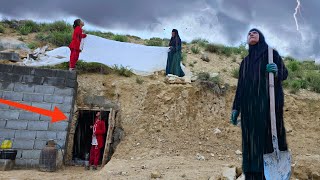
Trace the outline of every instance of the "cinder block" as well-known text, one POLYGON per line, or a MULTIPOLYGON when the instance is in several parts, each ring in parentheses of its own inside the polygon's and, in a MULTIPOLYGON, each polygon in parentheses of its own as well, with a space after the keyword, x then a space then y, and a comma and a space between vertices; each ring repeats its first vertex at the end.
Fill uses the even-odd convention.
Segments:
POLYGON ((65 80, 64 78, 52 77, 45 77, 44 85, 60 86, 63 86, 64 88, 65 84, 65 80))
POLYGON ((20 114, 19 119, 24 120, 39 120, 40 118, 40 114, 30 112, 24 111, 20 112, 20 114))
POLYGON ((0 72, 3 72, 8 73, 12 72, 13 68, 13 65, 11 64, 1 64, 0 67, 0 72))
MULTIPOLYGON (((31 102, 23 102, 15 101, 18 103, 26 105, 31 106, 31 102)), ((8 107, 12 110, 21 110, 21 109, 13 107, 13 106, 8 107)))
POLYGON ((10 139, 14 138, 15 131, 13 130, 6 129, 0 128, 0 138, 6 139, 4 138, 10 138, 10 139))
POLYGON ((56 139, 57 137, 57 132, 53 131, 37 131, 36 139, 43 140, 56 139))
POLYGON ((35 87, 33 85, 27 84, 16 83, 14 87, 14 91, 17 92, 27 92, 31 93, 34 92, 35 87))
POLYGON ((23 75, 21 79, 21 82, 24 83, 36 85, 43 85, 45 79, 46 78, 37 76, 29 75, 23 75))
POLYGON ((66 121, 60 121, 62 122, 50 123, 49 126, 49 130, 52 131, 67 131, 68 126, 68 122, 66 121))
POLYGON ((0 88, 0 98, 2 98, 3 94, 3 92, 0 88))
POLYGON ((58 140, 62 140, 65 141, 67 137, 67 131, 59 131, 61 132, 57 132, 57 138, 58 140))
POLYGON ((7 127, 6 126, 6 120, 0 120, 0 129, 3 128, 7 127))
POLYGON ((66 82, 66 87, 73 88, 74 88, 78 86, 78 82, 75 80, 67 79, 66 82))
POLYGON ((9 106, 4 104, 0 104, 0 109, 7 110, 5 109, 9 109, 9 106))
POLYGON ((6 127, 8 129, 21 130, 25 130, 27 129, 28 121, 18 120, 7 120, 6 127))
POLYGON ((22 150, 17 150, 16 160, 17 159, 23 158, 22 157, 22 150))
POLYGON ((14 139, 13 144, 13 149, 20 149, 27 150, 31 149, 29 150, 33 149, 35 141, 36 140, 24 140, 14 139))
POLYGON ((64 102, 64 98, 63 96, 55 95, 44 95, 44 102, 53 103, 58 103, 60 104, 64 102))
POLYGON ((55 107, 59 108, 63 113, 70 113, 71 111, 72 106, 71 105, 63 104, 52 104, 52 108, 50 109, 54 110, 55 107))
POLYGON ((14 74, 10 73, 2 73, 1 71, 0 76, 0 81, 11 82, 20 82, 21 78, 22 78, 21 75, 14 74))
POLYGON ((7 91, 3 93, 3 99, 15 101, 22 101, 23 95, 23 93, 19 92, 11 92, 11 91, 9 92, 7 91))
POLYGON ((56 142, 59 148, 65 149, 65 142, 67 141, 63 140, 60 140, 56 141, 56 142))
POLYGON ((39 165, 39 159, 24 159, 20 158, 22 159, 16 159, 15 162, 16 166, 23 169, 33 169, 38 167, 39 165))
POLYGON ((49 103, 40 103, 32 102, 32 106, 44 109, 49 110, 51 110, 51 106, 53 106, 49 103))
POLYGON ((74 71, 71 72, 67 70, 57 70, 57 72, 56 77, 69 79, 72 80, 76 80, 77 76, 76 72, 74 71))
POLYGON ((29 75, 31 74, 31 70, 34 68, 23 66, 13 66, 13 68, 12 73, 22 75, 29 75))
POLYGON ((74 92, 74 89, 70 88, 55 88, 54 94, 56 95, 69 96, 73 96, 74 92))
POLYGON ((32 102, 43 102, 44 98, 43 94, 37 94, 31 93, 33 94, 29 93, 24 93, 23 96, 23 101, 32 102))
POLYGON ((39 85, 36 85, 35 88, 35 93, 48 94, 53 94, 55 89, 54 86, 39 85))
POLYGON ((44 77, 54 77, 56 76, 56 72, 58 71, 49 69, 44 69, 36 68, 38 69, 34 69, 34 75, 44 77))
POLYGON ((31 140, 35 139, 36 135, 36 131, 20 131, 22 130, 18 131, 19 130, 15 131, 15 139, 27 139, 31 140))
POLYGON ((44 130, 44 131, 48 130, 49 122, 43 121, 29 121, 28 124, 28 128, 26 129, 30 130, 39 131, 44 130))
POLYGON ((64 98, 64 102, 62 103, 67 104, 68 104, 72 105, 73 101, 73 97, 71 96, 67 96, 64 98))
POLYGON ((19 111, 7 110, 0 110, 0 119, 11 119, 13 120, 18 119, 19 115, 19 111))
POLYGON ((51 121, 51 117, 42 115, 40 115, 40 120, 43 121, 51 121))
MULTIPOLYGON (((20 57, 18 53, 12 52, 0 52, 0 59, 3 60, 7 60, 15 62, 18 62, 20 59, 20 57)), ((15 67, 14 65, 13 67, 15 67)))
POLYGON ((13 91, 14 85, 14 83, 8 82, 0 82, 0 90, 7 91, 13 91))
POLYGON ((36 140, 34 145, 34 149, 41 150, 46 146, 46 144, 47 140, 36 140))
POLYGON ((22 158, 25 159, 39 159, 40 157, 41 150, 23 150, 22 153, 22 158))

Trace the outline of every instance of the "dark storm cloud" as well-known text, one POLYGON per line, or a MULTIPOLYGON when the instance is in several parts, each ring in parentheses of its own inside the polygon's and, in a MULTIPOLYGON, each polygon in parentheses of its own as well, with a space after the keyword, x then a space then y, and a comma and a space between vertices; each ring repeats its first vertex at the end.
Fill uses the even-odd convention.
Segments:
MULTIPOLYGON (((320 56, 319 44, 319 31, 320 27, 319 18, 320 0, 301 0, 301 14, 298 12, 298 20, 303 37, 301 37, 301 33, 297 31, 293 16, 294 10, 297 4, 296 0, 214 0, 178 0, 174 1, 170 0, 74 0, 27 0, 23 1, 19 0, 1 0, 0 13, 12 17, 19 18, 23 18, 27 15, 31 15, 48 19, 53 18, 75 16, 83 19, 90 24, 110 29, 120 25, 129 29, 138 30, 152 29, 163 23, 163 19, 170 18, 178 19, 184 16, 194 13, 201 13, 201 9, 210 8, 214 13, 207 13, 209 17, 203 19, 217 18, 221 28, 219 33, 224 33, 228 42, 232 43, 244 40, 248 29, 252 26, 258 26, 263 27, 262 32, 269 32, 265 39, 275 39, 274 42, 286 42, 291 46, 287 48, 292 54, 301 56, 304 52, 320 56), (216 18, 211 16, 215 14, 216 18), (307 47, 304 43, 308 43, 307 47), (301 48, 304 48, 301 53, 301 48)), ((218 26, 213 24, 205 27, 207 28, 218 26)), ((207 23, 215 22, 214 20, 207 23)), ((198 25, 202 26, 203 22, 198 25)))

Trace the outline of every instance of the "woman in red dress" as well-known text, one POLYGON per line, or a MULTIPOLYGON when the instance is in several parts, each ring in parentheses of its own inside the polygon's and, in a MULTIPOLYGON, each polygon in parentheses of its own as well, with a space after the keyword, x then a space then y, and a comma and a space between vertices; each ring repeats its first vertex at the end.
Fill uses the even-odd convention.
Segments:
POLYGON ((104 119, 101 118, 101 113, 99 112, 97 112, 95 120, 93 127, 92 144, 90 152, 89 166, 93 166, 93 170, 96 170, 99 162, 101 149, 104 147, 104 137, 106 132, 105 123, 104 119))
POLYGON ((84 26, 84 22, 79 19, 78 19, 74 21, 74 26, 73 24, 74 31, 72 36, 72 40, 69 46, 70 50, 71 50, 69 66, 69 70, 71 71, 75 69, 76 62, 78 61, 79 55, 81 51, 80 47, 81 41, 84 37, 85 39, 87 35, 82 33, 82 27, 84 26))

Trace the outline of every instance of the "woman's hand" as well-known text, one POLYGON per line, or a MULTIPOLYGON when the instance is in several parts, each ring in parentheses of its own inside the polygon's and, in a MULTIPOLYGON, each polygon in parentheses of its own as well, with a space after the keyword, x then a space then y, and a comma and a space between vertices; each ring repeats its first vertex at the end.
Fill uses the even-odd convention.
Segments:
POLYGON ((237 119, 239 115, 239 111, 237 110, 233 110, 231 114, 230 122, 234 125, 237 125, 237 119))
POLYGON ((272 64, 267 64, 266 69, 266 70, 269 74, 271 72, 275 74, 276 77, 278 73, 278 68, 276 64, 274 63, 270 63, 272 64))

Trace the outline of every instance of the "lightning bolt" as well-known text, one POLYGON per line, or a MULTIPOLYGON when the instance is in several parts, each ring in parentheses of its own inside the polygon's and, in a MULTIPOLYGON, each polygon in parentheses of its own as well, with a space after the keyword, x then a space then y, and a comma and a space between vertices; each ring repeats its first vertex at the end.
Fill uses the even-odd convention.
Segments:
POLYGON ((299 26, 298 21, 296 16, 298 12, 298 10, 301 14, 300 9, 300 0, 297 0, 297 6, 296 6, 294 15, 293 15, 295 20, 297 31, 299 31, 299 26))

